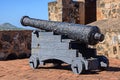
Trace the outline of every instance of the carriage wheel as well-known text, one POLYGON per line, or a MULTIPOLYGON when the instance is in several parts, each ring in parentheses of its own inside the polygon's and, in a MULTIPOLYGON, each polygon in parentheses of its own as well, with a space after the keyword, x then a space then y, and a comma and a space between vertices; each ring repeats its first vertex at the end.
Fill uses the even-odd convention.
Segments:
POLYGON ((84 68, 83 62, 78 58, 74 60, 73 61, 71 65, 72 70, 75 74, 79 74, 82 73, 82 72, 84 68))
POLYGON ((34 55, 32 55, 29 60, 30 67, 34 69, 38 68, 39 62, 36 56, 34 55))
POLYGON ((107 57, 103 56, 98 56, 98 57, 100 64, 100 69, 102 70, 106 70, 109 66, 109 59, 108 61, 107 57))

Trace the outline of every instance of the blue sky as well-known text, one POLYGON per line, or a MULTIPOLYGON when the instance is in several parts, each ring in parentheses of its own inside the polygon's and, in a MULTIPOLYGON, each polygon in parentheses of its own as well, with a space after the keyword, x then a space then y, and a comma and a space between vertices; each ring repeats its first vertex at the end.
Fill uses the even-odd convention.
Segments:
POLYGON ((54 0, 0 0, 0 24, 2 24, 8 22, 16 26, 21 27, 20 21, 21 17, 25 15, 36 18, 41 19, 48 19, 48 2, 56 1, 54 0))

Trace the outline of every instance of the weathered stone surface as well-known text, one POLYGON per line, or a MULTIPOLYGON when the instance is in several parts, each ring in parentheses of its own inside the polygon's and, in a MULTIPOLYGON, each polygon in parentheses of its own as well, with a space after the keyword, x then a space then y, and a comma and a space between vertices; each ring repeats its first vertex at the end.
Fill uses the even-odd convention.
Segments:
POLYGON ((77 1, 69 0, 58 0, 55 2, 51 2, 48 4, 49 16, 49 20, 55 21, 70 22, 75 23, 86 24, 92 22, 96 20, 96 1, 94 0, 75 0, 77 1))
POLYGON ((0 60, 10 59, 21 58, 29 57, 31 53, 31 31, 29 30, 9 30, 7 31, 0 31, 0 60))
POLYGON ((99 26, 99 27, 101 30, 105 35, 105 40, 101 43, 97 45, 96 46, 97 50, 99 54, 105 55, 109 57, 115 58, 119 58, 120 60, 120 20, 118 19, 106 19, 108 20, 103 20, 94 22, 89 25, 98 26, 99 26))
POLYGON ((70 1, 66 0, 56 0, 58 1, 49 3, 49 20, 60 21, 67 22, 71 22, 83 24, 87 24, 94 21, 99 20, 107 19, 112 18, 116 18, 120 17, 120 1, 118 0, 68 0, 70 1))
POLYGON ((116 18, 120 17, 120 13, 119 8, 120 10, 120 0, 97 0, 97 20, 107 19, 112 18, 116 18))

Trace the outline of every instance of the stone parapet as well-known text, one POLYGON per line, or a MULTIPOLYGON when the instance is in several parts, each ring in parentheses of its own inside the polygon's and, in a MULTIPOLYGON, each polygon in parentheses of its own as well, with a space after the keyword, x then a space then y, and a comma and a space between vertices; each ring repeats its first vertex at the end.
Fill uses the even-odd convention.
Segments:
POLYGON ((3 30, 5 31, 0 31, 0 60, 10 59, 21 58, 25 58, 30 56, 31 52, 31 32, 33 31, 27 30, 9 30, 11 31, 7 30, 8 31, 3 30))

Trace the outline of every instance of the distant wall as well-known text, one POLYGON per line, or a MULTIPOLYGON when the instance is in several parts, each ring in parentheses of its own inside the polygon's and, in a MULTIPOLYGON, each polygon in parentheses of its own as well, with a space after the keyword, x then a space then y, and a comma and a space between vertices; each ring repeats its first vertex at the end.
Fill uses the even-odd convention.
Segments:
POLYGON ((31 53, 31 32, 33 31, 25 30, 12 30, 10 31, 0 31, 0 60, 11 59, 18 58, 22 58, 29 57, 31 53))
POLYGON ((97 0, 97 20, 99 20, 111 18, 116 18, 120 17, 120 0, 97 0))

